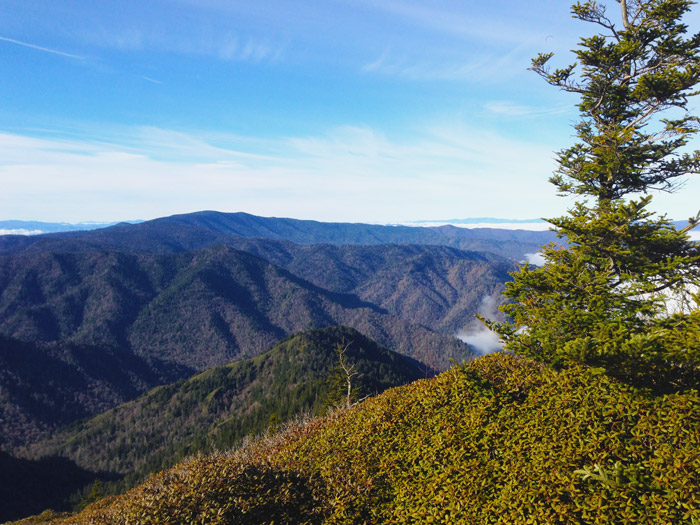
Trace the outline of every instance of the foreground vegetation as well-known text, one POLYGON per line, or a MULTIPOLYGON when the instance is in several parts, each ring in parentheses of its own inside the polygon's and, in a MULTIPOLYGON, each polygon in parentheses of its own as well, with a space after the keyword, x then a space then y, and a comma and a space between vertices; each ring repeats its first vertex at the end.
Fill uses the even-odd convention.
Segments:
POLYGON ((46 514, 35 522, 64 523, 365 523, 639 523, 678 524, 700 520, 700 395, 694 390, 654 397, 589 368, 575 367, 558 372, 529 359, 500 353, 455 368, 435 378, 392 389, 349 410, 298 425, 232 452, 191 459, 152 477, 125 495, 103 499, 74 516, 46 514))
POLYGON ((203 372, 185 380, 155 388, 139 398, 100 415, 65 428, 29 449, 30 457, 60 456, 72 459, 82 467, 96 471, 109 472, 145 479, 145 474, 161 470, 192 454, 230 448, 249 435, 261 434, 268 426, 282 423, 306 412, 321 413, 334 393, 331 379, 337 359, 333 349, 340 345, 347 348, 347 355, 359 373, 353 379, 354 387, 368 396, 425 376, 425 372, 399 354, 382 347, 353 329, 345 327, 328 327, 324 329, 304 331, 285 339, 260 356, 235 362, 203 372))
POLYGON ((693 114, 667 118, 684 111, 700 80, 700 34, 686 38, 687 26, 680 21, 693 4, 688 0, 618 0, 621 26, 612 21, 603 5, 592 1, 573 5, 574 17, 595 24, 606 32, 581 40, 575 65, 549 70, 550 53, 536 57, 532 69, 553 85, 580 95, 577 144, 558 153, 559 168, 551 179, 560 193, 580 197, 566 217, 549 220, 566 245, 552 244, 544 249, 545 264, 539 269, 524 265, 507 286, 506 296, 514 301, 501 308, 511 319, 501 323, 482 319, 504 339, 508 351, 457 367, 437 377, 387 391, 374 399, 253 442, 231 453, 196 457, 154 476, 126 494, 98 500, 76 516, 47 513, 31 522, 74 523, 606 523, 700 524, 700 279, 700 247, 687 233, 700 222, 700 214, 679 231, 669 220, 650 211, 651 190, 673 190, 679 177, 700 173, 700 152, 684 152, 700 122, 693 114))
POLYGON ((139 398, 93 418, 82 421, 58 431, 49 438, 18 451, 19 458, 0 452, 0 522, 37 513, 48 507, 58 510, 70 510, 83 501, 95 501, 96 496, 121 493, 139 484, 150 474, 170 467, 191 455, 229 449, 240 444, 244 437, 261 433, 305 413, 323 413, 330 407, 343 404, 347 395, 346 374, 339 369, 335 348, 342 348, 347 362, 354 370, 351 393, 355 398, 380 393, 388 388, 409 383, 426 375, 415 364, 347 327, 329 327, 321 330, 308 330, 287 338, 262 355, 214 368, 185 380, 155 388, 139 398))

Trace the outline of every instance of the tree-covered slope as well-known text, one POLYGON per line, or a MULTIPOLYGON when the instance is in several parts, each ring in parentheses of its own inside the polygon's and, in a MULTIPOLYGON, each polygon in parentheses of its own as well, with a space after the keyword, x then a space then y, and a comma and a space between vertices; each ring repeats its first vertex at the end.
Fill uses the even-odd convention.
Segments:
POLYGON ((146 359, 126 350, 73 344, 30 343, 0 336, 0 448, 7 450, 39 440, 56 428, 82 418, 91 416, 138 396, 143 392, 158 385, 172 382, 193 372, 189 369, 154 359, 146 359))
POLYGON ((18 435, 24 442, 78 417, 94 415, 127 400, 156 385, 189 376, 193 372, 260 354, 278 341, 301 330, 336 325, 349 325, 385 346, 437 368, 445 367, 450 357, 461 359, 472 355, 465 343, 388 313, 385 309, 351 294, 328 291, 254 255, 224 246, 216 246, 205 250, 171 254, 133 254, 110 252, 25 254, 0 257, 0 358, 7 367, 0 376, 0 414, 5 422, 0 429, 0 448, 16 445, 18 435), (41 380, 48 366, 59 371, 48 381, 41 380), (29 348, 36 360, 28 360, 25 348, 29 348), (71 401, 65 405, 56 401, 67 396, 71 401))
POLYGON ((271 423, 285 421, 306 411, 317 411, 323 407, 332 386, 330 379, 337 360, 334 350, 340 345, 347 348, 347 356, 360 373, 353 381, 368 395, 373 395, 392 387, 411 382, 425 375, 425 371, 398 354, 384 348, 353 329, 345 327, 329 327, 324 329, 307 331, 291 336, 261 355, 214 368, 173 384, 157 387, 137 399, 98 416, 55 433, 47 440, 30 447, 32 456, 58 455, 68 457, 85 468, 127 474, 173 464, 176 459, 195 452, 229 448, 244 436, 263 432, 271 423))
MULTIPOLYGON (((232 248, 219 246, 200 251, 172 254, 130 254, 115 252, 64 253, 54 252, 0 257, 0 334, 24 341, 35 342, 69 341, 77 344, 130 347, 140 355, 165 358, 196 369, 222 364, 239 355, 254 355, 282 337, 311 325, 352 324, 349 320, 376 325, 388 313, 397 318, 387 324, 406 322, 453 334, 471 320, 483 297, 497 294, 513 265, 499 257, 438 247, 392 246, 353 247, 277 245, 253 240, 243 246, 261 257, 256 257, 232 248)), ((409 353, 409 348, 397 343, 389 328, 370 335, 386 346, 409 353)))
POLYGON ((609 378, 595 370, 579 367, 558 372, 524 358, 499 353, 456 368, 435 378, 392 389, 345 412, 292 429, 229 454, 222 454, 189 460, 155 476, 123 496, 103 500, 77 516, 51 518, 48 512, 40 522, 63 523, 135 523, 160 522, 255 523, 430 523, 691 523, 700 519, 700 456, 700 398, 695 390, 655 398, 609 378))
POLYGON ((465 251, 443 246, 398 245, 340 246, 325 244, 306 246, 267 240, 237 238, 233 244, 237 248, 257 255, 284 268, 318 286, 338 293, 351 293, 363 300, 379 306, 394 315, 448 334, 453 334, 461 330, 473 320, 485 297, 498 302, 504 283, 510 279, 509 273, 517 267, 512 261, 490 253, 465 251))
POLYGON ((66 501, 61 499, 93 481, 98 471, 101 479, 126 477, 120 486, 128 486, 151 472, 171 466, 186 455, 229 449, 246 436, 260 434, 271 425, 280 424, 309 411, 320 411, 334 395, 333 372, 337 364, 335 349, 340 345, 359 373, 352 381, 367 395, 380 393, 390 387, 406 384, 423 376, 423 371, 403 357, 380 346, 353 329, 342 327, 330 327, 320 330, 307 331, 287 338, 262 355, 209 370, 173 384, 157 387, 139 398, 100 415, 59 431, 46 440, 24 450, 24 460, 0 455, 12 469, 21 489, 15 492, 6 486, 7 501, 22 501, 0 512, 0 521, 11 516, 27 515, 49 506, 65 509, 66 501), (64 480, 52 487, 46 483, 46 469, 52 466, 62 466, 64 480), (41 487, 41 491, 30 491, 29 487, 41 487), (64 484, 72 488, 67 494, 64 484))

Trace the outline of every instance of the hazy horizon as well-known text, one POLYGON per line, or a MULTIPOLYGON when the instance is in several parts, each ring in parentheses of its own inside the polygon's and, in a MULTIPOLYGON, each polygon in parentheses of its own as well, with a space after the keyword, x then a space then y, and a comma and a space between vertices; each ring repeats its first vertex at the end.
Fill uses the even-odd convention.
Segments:
MULTIPOLYGON (((365 221, 354 221, 362 223, 395 226, 434 227, 448 225, 465 228, 484 228, 533 231, 545 231, 550 229, 550 224, 543 219, 507 219, 492 217, 476 217, 471 218, 444 220, 419 220, 398 222, 376 223, 365 221)), ((145 222, 141 219, 129 219, 111 222, 86 221, 77 223, 42 221, 0 220, 0 235, 37 235, 47 233, 95 229, 121 223, 136 223, 145 222), (44 226, 44 229, 37 229, 44 226)), ((690 232, 691 238, 700 241, 700 228, 690 232)), ((685 220, 675 218, 674 222, 681 222, 685 220)), ((298 219, 294 217, 277 217, 279 218, 298 219)))

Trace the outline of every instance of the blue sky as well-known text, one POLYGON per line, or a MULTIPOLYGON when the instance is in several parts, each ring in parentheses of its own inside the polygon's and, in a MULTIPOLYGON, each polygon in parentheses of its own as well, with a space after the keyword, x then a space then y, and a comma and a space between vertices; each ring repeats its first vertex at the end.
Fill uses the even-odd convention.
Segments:
MULTIPOLYGON (((387 222, 493 216, 516 219, 553 216, 563 213, 570 201, 557 197, 547 179, 555 166, 553 152, 572 143, 571 124, 576 121, 575 99, 550 87, 526 68, 539 51, 556 51, 560 65, 568 62, 577 37, 591 28, 570 18, 567 1, 541 0, 533 10, 530 3, 512 0, 486 2, 389 0, 238 1, 234 0, 89 0, 2 0, 0 14, 0 218, 72 222, 141 219, 208 209, 332 221, 387 222)), ((694 179, 678 195, 658 197, 657 208, 678 219, 697 212, 700 184, 694 179)), ((697 12, 688 21, 695 26, 697 12)))

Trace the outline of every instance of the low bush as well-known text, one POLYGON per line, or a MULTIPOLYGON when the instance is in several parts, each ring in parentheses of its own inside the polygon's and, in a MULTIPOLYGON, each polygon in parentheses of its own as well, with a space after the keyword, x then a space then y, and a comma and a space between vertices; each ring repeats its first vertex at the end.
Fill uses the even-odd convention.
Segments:
POLYGON ((558 372, 526 358, 498 353, 455 368, 435 378, 392 389, 349 410, 293 428, 230 453, 197 458, 154 476, 128 494, 92 505, 81 514, 54 523, 482 523, 562 523, 644 523, 667 524, 692 523, 700 520, 700 395, 693 390, 655 398, 590 368, 576 367, 558 372))

